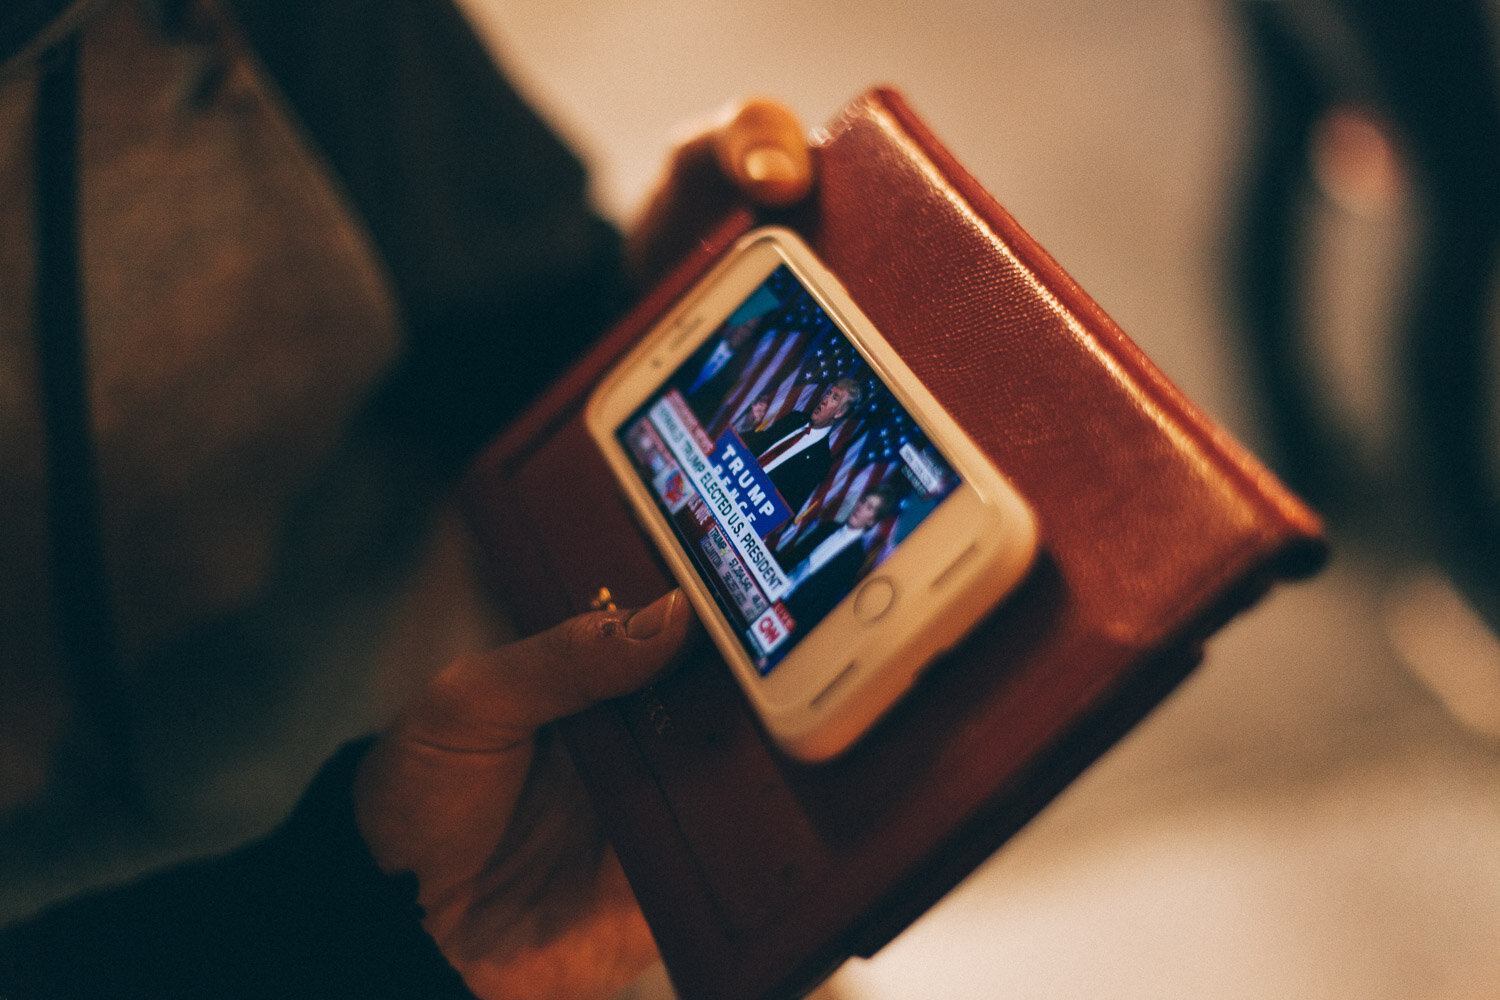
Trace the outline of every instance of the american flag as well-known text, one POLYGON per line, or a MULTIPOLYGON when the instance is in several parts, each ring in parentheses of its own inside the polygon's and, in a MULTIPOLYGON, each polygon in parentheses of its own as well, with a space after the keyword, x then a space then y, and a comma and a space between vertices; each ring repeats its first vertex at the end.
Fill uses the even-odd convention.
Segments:
POLYGON ((778 268, 765 284, 781 303, 763 318, 760 335, 752 347, 752 355, 738 381, 709 422, 710 436, 717 437, 725 428, 739 420, 753 401, 766 395, 770 400, 769 410, 759 426, 765 426, 785 414, 810 407, 825 386, 847 373, 838 371, 841 362, 851 370, 859 355, 836 333, 831 319, 785 268, 778 268))
POLYGON ((865 492, 885 484, 898 501, 878 525, 872 549, 880 560, 891 545, 897 504, 912 486, 901 472, 900 447, 909 443, 919 449, 927 447, 928 440, 819 305, 786 269, 778 269, 766 283, 780 303, 763 318, 758 338, 745 348, 752 352, 742 374, 707 423, 709 437, 715 438, 731 425, 749 431, 742 423, 753 401, 765 397, 770 401, 766 414, 752 429, 762 429, 790 412, 810 412, 823 392, 839 379, 852 378, 861 386, 861 401, 836 427, 828 443, 835 458, 830 473, 788 523, 766 537, 773 550, 788 546, 820 519, 844 520, 865 492))
POLYGON ((789 523, 766 539, 773 549, 792 545, 801 534, 823 519, 845 520, 863 495, 878 487, 886 486, 897 501, 877 525, 875 538, 868 540, 870 548, 883 558, 896 520, 895 513, 901 499, 910 489, 910 482, 901 473, 900 447, 909 442, 919 449, 927 445, 926 437, 860 359, 860 371, 853 376, 861 382, 863 394, 859 407, 842 422, 833 447, 836 458, 831 472, 789 523))

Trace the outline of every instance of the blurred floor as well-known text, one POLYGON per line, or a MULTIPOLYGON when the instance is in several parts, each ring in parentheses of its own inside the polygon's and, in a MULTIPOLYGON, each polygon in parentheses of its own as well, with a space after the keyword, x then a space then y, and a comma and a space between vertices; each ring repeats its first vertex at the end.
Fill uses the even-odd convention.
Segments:
MULTIPOLYGON (((1284 589, 1215 639, 1204 666, 1172 699, 958 890, 872 961, 848 964, 818 994, 828 1000, 934 997, 1500 997, 1500 718, 1500 662, 1454 596, 1380 540, 1340 537, 1334 565, 1313 583, 1284 589), (1447 706, 1397 655, 1434 655, 1452 673, 1447 706)), ((712 4, 670 0, 557 0, 548 4, 468 0, 503 60, 591 159, 602 203, 625 218, 660 165, 671 128, 734 97, 763 91, 786 99, 814 125, 871 82, 901 88, 968 167, 1194 399, 1254 445, 1263 435, 1225 305, 1224 270, 1239 167, 1249 142, 1244 63, 1227 7, 1204 2, 1118 4, 1107 0, 712 4)), ((1377 448, 1390 416, 1382 396, 1391 368, 1389 278, 1404 254, 1401 217, 1376 219, 1325 207, 1314 222, 1318 252, 1308 276, 1333 394, 1362 425, 1377 448)), ((659 971, 632 989, 640 1000, 671 995, 659 971)))

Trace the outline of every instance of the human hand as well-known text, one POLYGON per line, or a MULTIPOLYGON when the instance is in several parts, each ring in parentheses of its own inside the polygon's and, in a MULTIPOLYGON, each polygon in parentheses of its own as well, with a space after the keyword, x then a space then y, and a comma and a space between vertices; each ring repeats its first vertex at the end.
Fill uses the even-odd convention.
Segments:
POLYGON ((755 98, 725 107, 714 117, 683 130, 692 137, 678 144, 670 156, 666 170, 627 238, 626 253, 635 278, 646 286, 657 279, 688 250, 697 234, 692 227, 725 211, 735 200, 746 199, 765 207, 780 208, 794 204, 808 194, 814 181, 814 166, 804 130, 795 114, 782 103, 766 98, 755 98))
POLYGON ((474 993, 481 998, 606 998, 634 978, 657 956, 654 942, 611 848, 604 839, 567 754, 546 723, 639 688, 661 672, 683 647, 694 619, 680 590, 638 611, 597 612, 573 618, 546 632, 487 653, 461 658, 442 672, 369 751, 355 780, 357 825, 382 871, 416 873, 426 929, 474 993))

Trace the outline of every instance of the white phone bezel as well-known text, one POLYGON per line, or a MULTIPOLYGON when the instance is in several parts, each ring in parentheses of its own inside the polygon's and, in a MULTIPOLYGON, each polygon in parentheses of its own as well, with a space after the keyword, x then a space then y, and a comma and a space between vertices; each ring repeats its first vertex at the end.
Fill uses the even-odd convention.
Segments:
POLYGON ((802 241, 788 230, 766 226, 748 234, 608 374, 588 400, 585 422, 638 516, 684 590, 770 735, 789 754, 806 761, 824 760, 843 751, 896 702, 930 660, 959 639, 1023 578, 1037 547, 1036 520, 1015 490, 930 394, 802 241), (964 480, 867 578, 766 675, 760 675, 617 438, 615 433, 778 265, 788 265, 964 480), (861 622, 854 609, 857 594, 878 576, 892 583, 894 605, 874 622, 861 622))

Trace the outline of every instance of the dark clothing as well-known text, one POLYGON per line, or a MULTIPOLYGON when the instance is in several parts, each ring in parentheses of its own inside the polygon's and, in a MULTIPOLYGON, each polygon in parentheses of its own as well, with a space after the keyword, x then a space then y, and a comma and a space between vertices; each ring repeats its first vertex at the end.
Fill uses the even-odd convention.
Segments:
POLYGON ((458 9, 445 0, 410 3, 305 3, 294 0, 231 0, 255 49, 347 188, 391 274, 409 332, 408 352, 379 399, 380 412, 446 456, 462 460, 569 362, 627 301, 616 232, 588 206, 584 167, 500 75, 458 9))
POLYGON ((777 559, 784 569, 789 572, 806 560, 814 549, 842 526, 837 520, 828 519, 819 521, 783 552, 777 552, 777 559))
POLYGON ((62 904, 0 934, 0 995, 10 1000, 93 1000, 97 998, 200 1000, 299 998, 366 1000, 457 1000, 472 996, 420 925, 415 876, 387 876, 377 868, 355 826, 351 788, 354 771, 369 742, 347 745, 322 771, 288 820, 267 838, 222 858, 194 863, 123 886, 62 904))
MULTIPOLYGON (((859 540, 848 545, 801 582, 783 601, 788 612, 799 627, 807 627, 819 621, 835 607, 853 588, 867 560, 865 545, 859 540)), ((814 549, 842 526, 836 521, 823 521, 812 528, 804 539, 800 539, 788 553, 787 564, 789 570, 793 570, 810 556, 814 549)))
MULTIPOLYGON (((110 568, 125 645, 183 656, 207 620, 256 591, 292 585, 267 576, 280 531, 346 452, 388 449, 328 522, 364 526, 370 512, 407 511, 418 464, 452 471, 605 327, 628 295, 616 231, 589 208, 582 166, 503 80, 457 8, 445 0, 303 3, 286 0, 22 0, 0 12, 0 313, 0 392, 23 418, 0 420, 0 500, 0 730, 80 704, 85 723, 99 728, 95 682, 123 675, 119 665, 54 651, 72 606, 37 581, 71 581, 75 567, 47 552, 46 538, 81 531, 64 517, 48 531, 46 456, 59 431, 36 401, 53 382, 32 361, 52 306, 89 304, 77 336, 95 411, 75 423, 104 428, 75 478, 98 482, 100 541, 93 561, 110 568), (38 294, 39 231, 67 233, 76 217, 79 279, 70 303, 38 294), (45 186, 45 153, 60 135, 77 137, 77 177, 45 186), (44 185, 67 212, 32 227, 44 185)), ((283 829, 246 849, 57 907, 0 935, 0 997, 444 997, 468 995, 419 925, 413 880, 382 877, 360 843, 349 812, 350 754, 335 762, 283 829)), ((295 584, 328 580, 329 593, 357 587, 364 554, 341 551, 333 531, 327 553, 307 557, 295 584)), ((106 732, 104 758, 130 760, 106 732)), ((358 725, 339 717, 326 732, 358 725)))
POLYGON ((333 520, 355 524, 423 475, 435 488, 607 325, 628 295, 617 233, 588 206, 582 165, 507 85, 457 9, 447 0, 299 3, 259 0, 220 0, 87 0, 0 8, 0 260, 0 616, 0 732, 68 714, 56 705, 67 699, 99 728, 105 712, 61 678, 120 674, 106 654, 75 656, 65 649, 96 602, 89 581, 107 575, 123 650, 153 650, 248 598, 264 580, 288 518, 356 442, 394 470, 333 520), (70 339, 85 368, 52 380, 39 354, 70 339), (52 385, 70 387, 79 412, 63 422, 43 400, 52 385), (98 512, 49 511, 49 503, 96 493, 98 512), (48 539, 92 538, 91 553, 50 553, 48 539), (59 450, 71 427, 95 447, 59 450), (58 181, 57 163, 77 160, 77 178, 58 181), (83 323, 47 323, 66 312, 81 313, 83 323), (76 235, 76 261, 67 261, 67 235, 76 235))
MULTIPOLYGON (((802 507, 832 469, 833 458, 829 442, 830 433, 791 457, 766 474, 791 511, 796 512, 802 507)), ((764 462, 763 454, 784 437, 808 425, 808 416, 800 412, 794 412, 777 419, 765 431, 743 434, 744 444, 764 462)))

